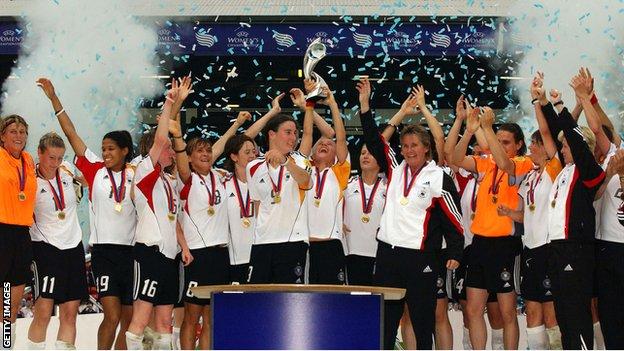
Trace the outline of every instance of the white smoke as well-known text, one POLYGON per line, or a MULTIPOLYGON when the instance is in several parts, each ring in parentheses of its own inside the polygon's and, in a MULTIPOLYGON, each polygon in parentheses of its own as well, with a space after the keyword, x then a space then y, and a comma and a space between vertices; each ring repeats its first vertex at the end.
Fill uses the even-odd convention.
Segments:
MULTIPOLYGON (((624 96, 623 92, 624 74, 623 62, 624 42, 624 2, 616 0, 599 0, 587 2, 560 0, 547 1, 518 1, 510 11, 512 37, 517 45, 510 50, 522 50, 523 58, 515 75, 526 78, 532 78, 538 70, 545 73, 545 85, 548 90, 555 88, 563 92, 563 101, 570 110, 575 106, 574 93, 568 84, 572 76, 578 72, 579 67, 584 66, 588 67, 595 78, 595 90, 603 107, 621 133, 621 118, 618 114, 624 96)), ((530 79, 512 81, 520 101, 520 106, 526 117, 522 124, 533 124, 534 119, 528 90, 530 79)))
POLYGON ((130 15, 125 0, 45 0, 32 2, 24 11, 20 26, 26 33, 19 58, 11 73, 13 79, 7 79, 2 88, 2 115, 16 113, 22 115, 30 124, 28 149, 33 151, 41 135, 53 130, 61 132, 48 99, 35 83, 38 77, 49 77, 55 86, 57 94, 73 121, 79 134, 97 155, 102 137, 107 131, 133 128, 137 126, 137 112, 141 98, 149 98, 162 92, 163 86, 157 79, 144 79, 140 77, 157 75, 156 53, 157 39, 156 30, 130 15))

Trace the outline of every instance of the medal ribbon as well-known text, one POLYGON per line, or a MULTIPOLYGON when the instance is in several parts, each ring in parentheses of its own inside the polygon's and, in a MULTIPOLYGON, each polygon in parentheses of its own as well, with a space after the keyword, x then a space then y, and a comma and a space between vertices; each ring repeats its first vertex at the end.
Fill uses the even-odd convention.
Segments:
POLYGON ((373 200, 379 185, 382 179, 378 177, 374 185, 370 195, 368 199, 366 197, 363 179, 360 176, 359 180, 359 184, 361 195, 363 213, 365 214, 369 214, 372 210, 373 200))
POLYGON ((125 169, 122 169, 121 174, 121 183, 119 188, 117 187, 115 179, 113 174, 111 170, 107 168, 107 170, 112 187, 112 191, 114 199, 115 202, 119 204, 122 202, 125 196, 125 192, 126 174, 125 169))
POLYGON ((63 184, 62 184, 59 171, 57 169, 56 176, 56 181, 59 191, 59 193, 57 193, 51 182, 48 179, 47 181, 49 185, 53 195, 53 198, 55 205, 57 211, 62 211, 64 210, 66 206, 64 196, 63 184))
POLYGON ((277 194, 281 193, 283 176, 284 172, 284 166, 280 166, 279 171, 278 182, 276 185, 272 178, 270 174, 270 166, 267 161, 267 167, 269 170, 268 174, 272 187, 273 190, 273 194, 277 195, 277 194))
POLYGON ((493 176, 492 183, 489 189, 489 193, 490 193, 495 196, 497 195, 499 190, 499 186, 505 173, 501 171, 501 175, 497 180, 496 178, 498 174, 499 168, 498 170, 498 166, 495 166, 494 174, 493 176))
POLYGON ((19 167, 15 167, 18 175, 19 181, 19 189, 22 194, 24 191, 27 178, 27 174, 25 168, 26 166, 24 161, 22 157, 20 157, 21 165, 21 173, 19 167))
POLYGON ((166 178, 162 172, 161 173, 161 178, 164 184, 165 191, 167 199, 167 203, 169 212, 173 214, 176 213, 175 209, 175 205, 173 195, 173 190, 169 182, 166 178))
POLYGON ((201 175, 197 173, 197 174, 203 182, 208 194, 208 200, 209 206, 214 206, 216 198, 216 190, 215 192, 216 182, 215 177, 212 171, 210 171, 210 179, 211 183, 212 191, 208 188, 207 182, 205 180, 201 175))
POLYGON ((320 176, 320 172, 318 168, 316 168, 316 176, 315 193, 315 197, 316 199, 320 199, 322 195, 324 188, 325 183, 327 174, 329 170, 329 168, 325 169, 322 176, 320 176))
POLYGON ((407 182, 408 176, 409 166, 406 164, 404 168, 403 191, 403 198, 407 198, 410 192, 417 177, 422 170, 422 169, 429 163, 425 162, 412 177, 408 185, 408 180, 407 182))
POLYGON ((478 179, 473 177, 474 181, 475 181, 473 186, 470 203, 472 214, 476 213, 477 201, 477 193, 478 179))
POLYGON ((544 170, 542 170, 538 175, 537 170, 534 170, 534 174, 537 174, 536 179, 533 180, 529 182, 529 187, 528 198, 527 200, 529 205, 531 204, 535 204, 535 191, 544 170))
POLYGON ((239 205, 241 213, 241 217, 244 218, 250 217, 250 212, 251 200, 249 194, 249 190, 247 190, 246 197, 245 201, 243 198, 242 193, 240 189, 240 186, 236 177, 235 173, 233 173, 233 178, 232 178, 234 185, 239 205))

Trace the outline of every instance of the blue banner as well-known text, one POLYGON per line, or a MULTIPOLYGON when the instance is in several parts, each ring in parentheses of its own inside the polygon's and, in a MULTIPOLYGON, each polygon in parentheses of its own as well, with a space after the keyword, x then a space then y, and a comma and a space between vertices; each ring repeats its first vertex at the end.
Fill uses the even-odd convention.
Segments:
MULTIPOLYGON (((404 23, 400 25, 375 24, 271 24, 189 23, 185 22, 174 23, 168 21, 159 25, 158 32, 158 50, 160 54, 177 56, 186 55, 211 56, 235 55, 274 56, 302 56, 310 43, 319 37, 327 47, 328 55, 345 56, 413 56, 470 55, 481 56, 494 54, 498 46, 498 33, 494 25, 438 24, 430 23, 426 24, 404 23)), ((0 54, 17 54, 25 35, 16 23, 0 23, 0 54)))

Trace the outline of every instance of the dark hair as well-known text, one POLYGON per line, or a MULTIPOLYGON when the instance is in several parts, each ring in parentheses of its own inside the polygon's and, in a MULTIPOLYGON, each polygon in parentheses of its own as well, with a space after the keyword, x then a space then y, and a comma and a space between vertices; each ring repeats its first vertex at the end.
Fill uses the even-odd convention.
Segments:
POLYGON ((125 157, 125 162, 130 162, 134 158, 134 154, 132 138, 129 132, 125 130, 120 130, 116 131, 112 131, 107 133, 102 139, 109 139, 113 141, 120 149, 127 148, 128 152, 125 157))
POLYGON ((431 154, 431 140, 429 132, 421 126, 417 124, 410 124, 406 126, 401 130, 400 140, 402 141, 404 137, 409 134, 415 135, 423 145, 429 149, 426 154, 428 158, 431 154))
POLYGON ((186 148, 186 152, 189 157, 192 153, 192 152, 202 147, 212 147, 212 142, 207 139, 206 139, 199 137, 195 137, 193 138, 187 142, 186 148))
POLYGON ((288 122, 294 122, 298 130, 298 126, 296 120, 291 116, 283 114, 279 114, 272 118, 265 126, 262 131, 265 138, 266 148, 269 149, 269 136, 268 138, 269 131, 277 132, 279 128, 282 124, 288 122))
POLYGON ((152 147, 154 142, 156 130, 156 128, 152 128, 141 136, 138 147, 139 153, 140 155, 144 157, 148 155, 151 147, 152 147))
POLYGON ((538 129, 537 131, 533 132, 531 136, 531 140, 536 142, 541 145, 543 145, 544 144, 541 133, 540 133, 538 129))
POLYGON ((252 138, 244 134, 240 134, 231 137, 228 139, 224 147, 224 153, 225 159, 224 163, 223 168, 230 172, 234 172, 235 168, 234 162, 230 156, 238 153, 246 142, 251 142, 255 146, 254 142, 252 138))
POLYGON ((518 155, 522 156, 526 154, 527 149, 523 132, 521 128, 518 124, 514 123, 504 123, 499 126, 498 131, 506 131, 513 134, 515 142, 518 143, 522 142, 521 148, 518 151, 518 155))
POLYGON ((57 133, 53 132, 49 132, 40 138, 38 147, 39 151, 43 153, 49 148, 54 147, 61 148, 65 149, 65 144, 63 140, 57 133))

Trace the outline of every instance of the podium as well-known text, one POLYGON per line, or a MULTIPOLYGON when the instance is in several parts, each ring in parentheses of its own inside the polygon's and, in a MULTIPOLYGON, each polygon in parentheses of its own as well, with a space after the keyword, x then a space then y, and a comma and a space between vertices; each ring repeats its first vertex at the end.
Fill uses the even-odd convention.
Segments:
POLYGON ((405 293, 404 289, 364 286, 308 285, 288 284, 252 284, 248 285, 234 285, 200 286, 192 288, 193 294, 200 298, 211 298, 212 349, 379 349, 383 348, 383 301, 403 299, 405 293))

